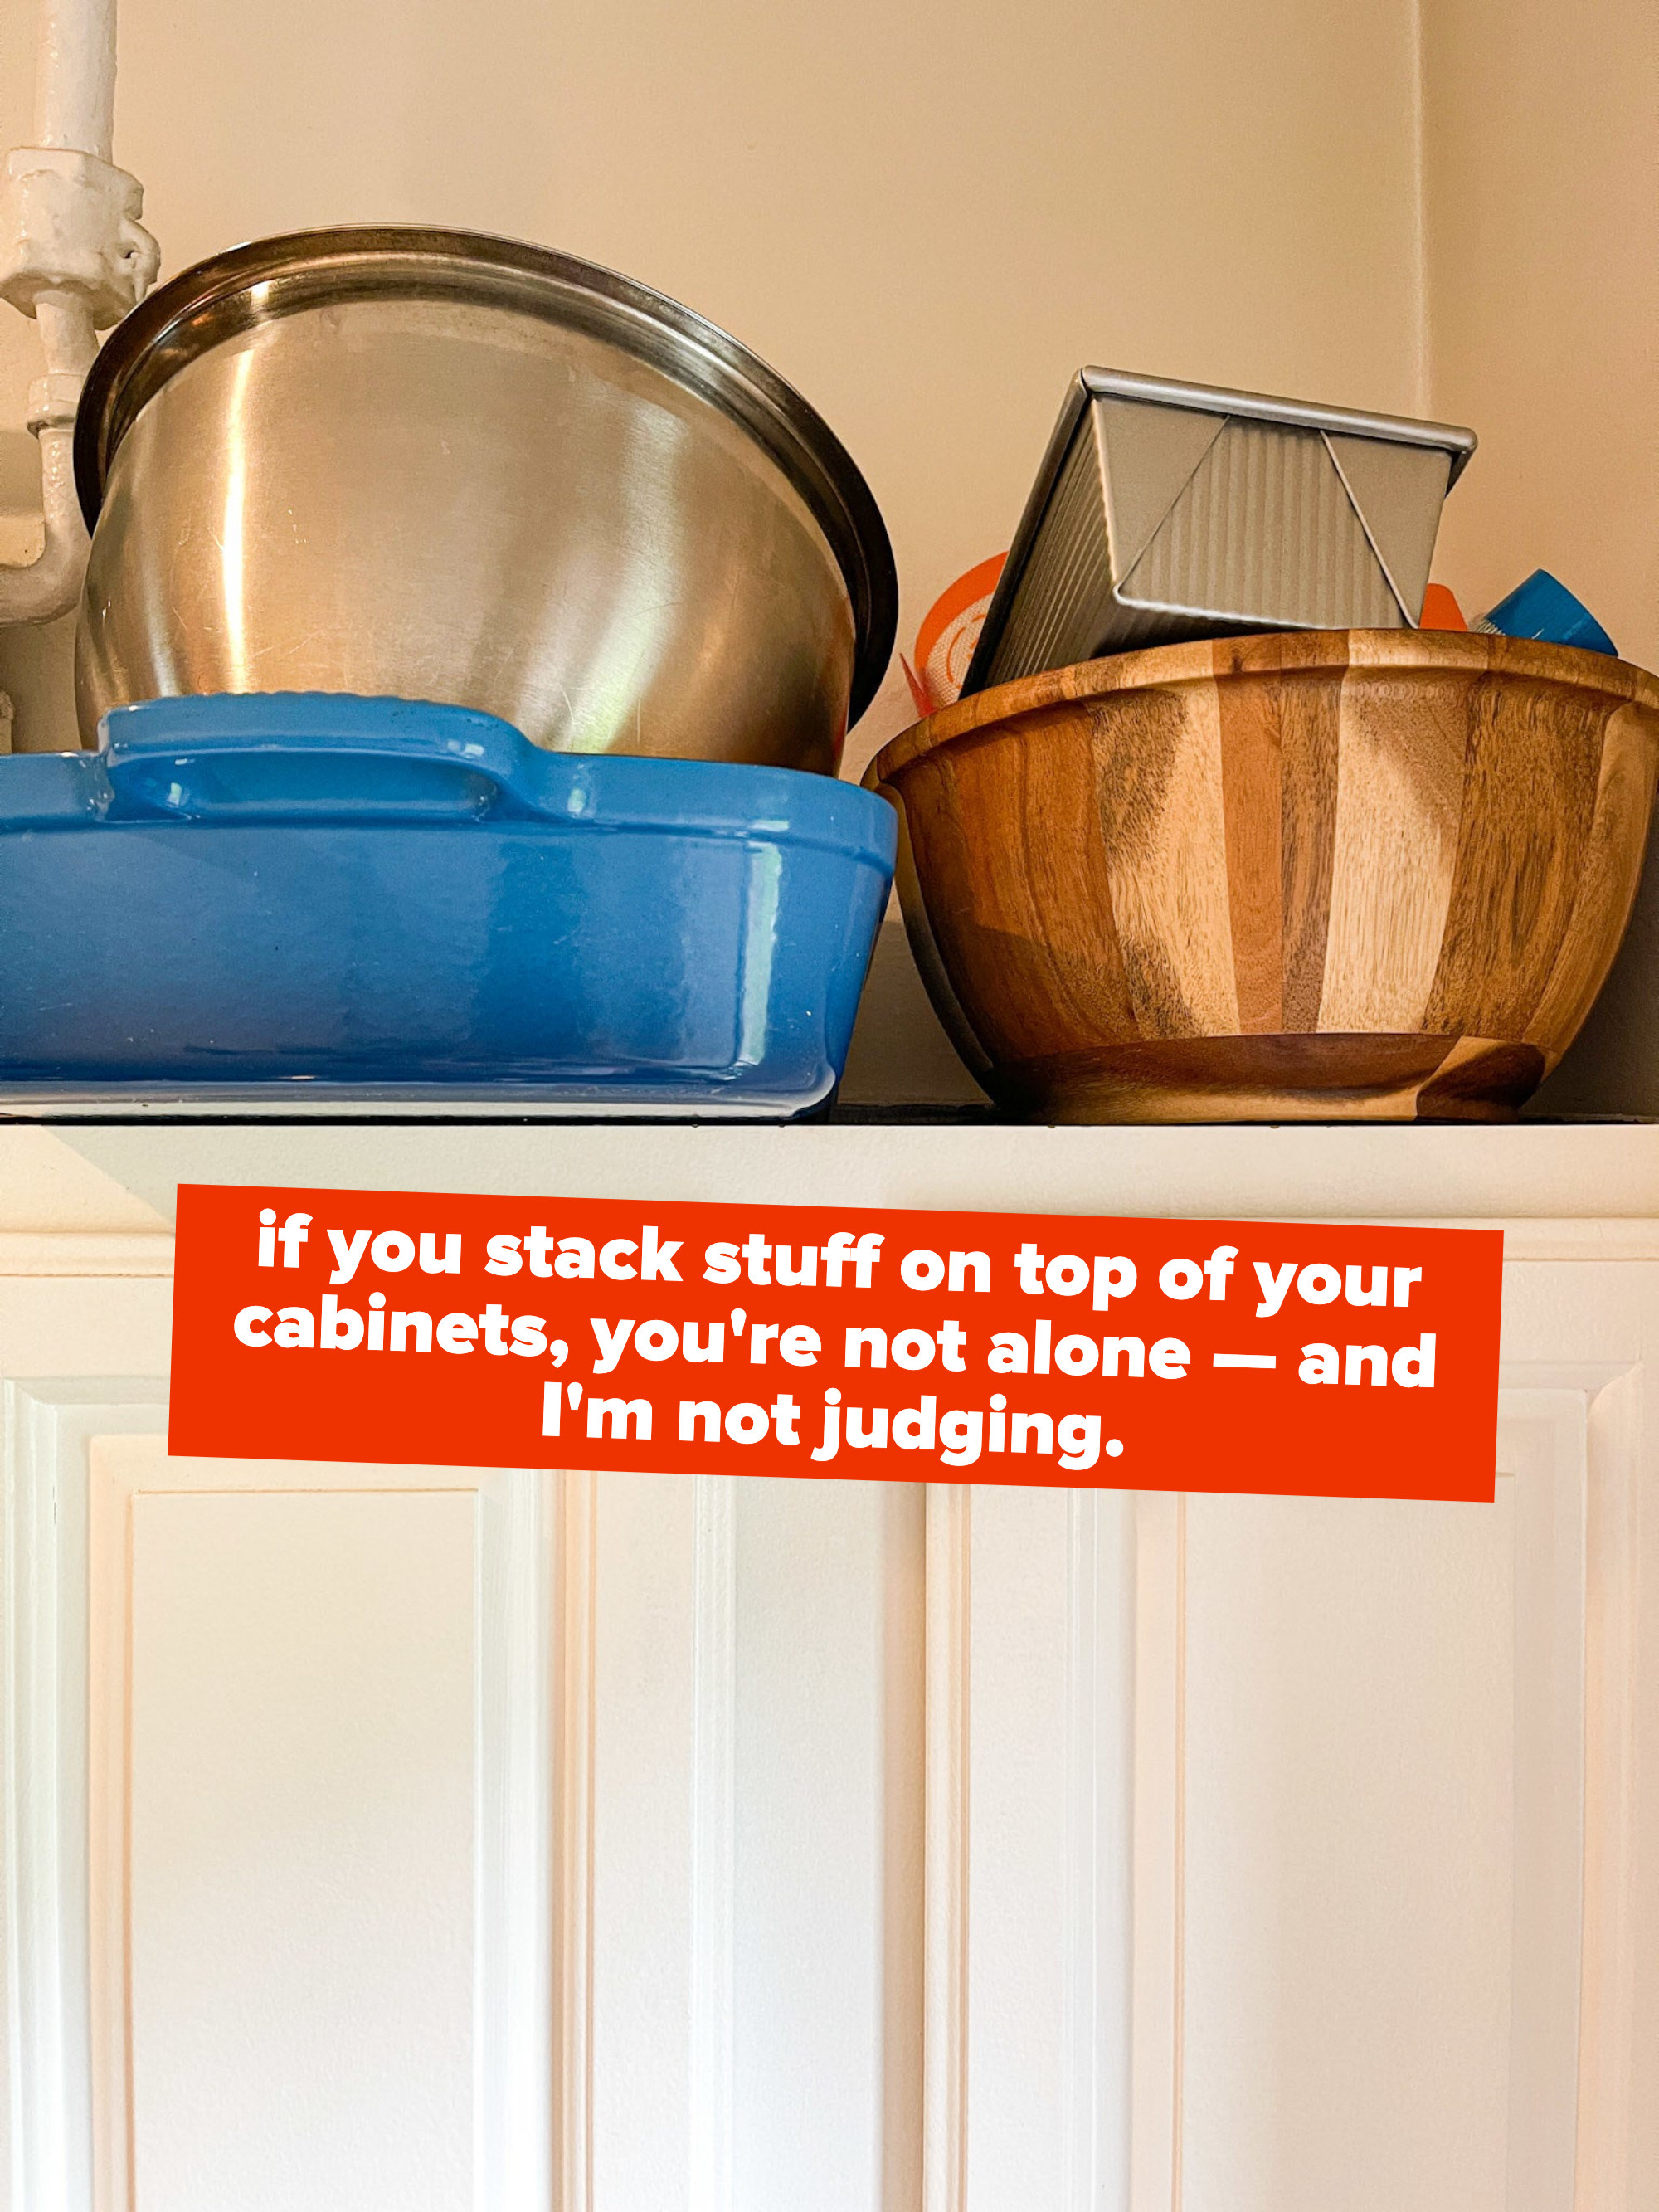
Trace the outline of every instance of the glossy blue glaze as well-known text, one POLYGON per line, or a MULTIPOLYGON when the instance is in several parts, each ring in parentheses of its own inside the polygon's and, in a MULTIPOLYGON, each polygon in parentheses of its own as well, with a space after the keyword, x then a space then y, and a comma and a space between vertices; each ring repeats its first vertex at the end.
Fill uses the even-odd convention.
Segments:
POLYGON ((892 872, 896 823, 886 803, 848 784, 794 771, 711 763, 544 753, 496 719, 457 708, 316 695, 160 700, 108 715, 100 753, 0 758, 0 1085, 185 1087, 301 1083, 373 1091, 517 1089, 577 1110, 801 1113, 823 1102, 838 1081, 892 872))
POLYGON ((1580 600, 1549 572, 1540 568, 1498 603, 1475 626, 1504 635, 1554 643, 1617 658, 1617 648, 1609 635, 1580 600))

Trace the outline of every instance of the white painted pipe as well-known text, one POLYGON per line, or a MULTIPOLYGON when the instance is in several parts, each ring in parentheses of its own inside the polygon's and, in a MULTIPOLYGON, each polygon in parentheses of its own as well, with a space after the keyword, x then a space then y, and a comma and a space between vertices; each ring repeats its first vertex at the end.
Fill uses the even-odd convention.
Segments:
POLYGON ((88 556, 88 539, 74 483, 72 428, 48 427, 40 432, 45 533, 41 556, 25 567, 0 564, 0 624, 47 622, 70 612, 78 603, 88 556))
MULTIPOLYGON (((107 162, 112 155, 116 59, 116 0, 42 0, 36 82, 36 143, 42 147, 87 153, 107 162)), ((35 315, 47 373, 84 376, 96 356, 97 340, 93 314, 82 301, 67 293, 39 297, 35 315)))
MULTIPOLYGON (((94 308, 83 293, 67 286, 37 291, 33 304, 47 375, 35 389, 57 400, 59 414, 40 427, 44 533, 42 550, 36 561, 21 567, 0 564, 0 624, 51 621, 72 611, 78 600, 89 545, 74 482, 72 426, 61 418, 97 353, 94 308), (51 389, 67 386, 68 403, 51 389)), ((88 155, 106 164, 112 156, 116 50, 116 0, 41 0, 35 110, 36 143, 42 149, 88 155)))
POLYGON ((93 313, 83 300, 63 292, 40 295, 36 301, 35 319, 48 375, 68 374, 82 380, 96 357, 98 344, 93 313))
POLYGON ((82 151, 106 162, 112 159, 116 54, 116 0, 42 0, 36 88, 36 143, 44 148, 82 151))

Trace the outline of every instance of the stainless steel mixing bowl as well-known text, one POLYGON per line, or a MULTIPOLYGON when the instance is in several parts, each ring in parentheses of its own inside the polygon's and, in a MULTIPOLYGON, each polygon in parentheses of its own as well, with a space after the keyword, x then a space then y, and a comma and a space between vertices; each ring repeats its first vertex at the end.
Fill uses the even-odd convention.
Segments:
POLYGON ((405 696, 489 710, 550 749, 696 757, 834 770, 844 733, 879 684, 892 647, 896 595, 890 547, 873 497, 847 453, 806 402, 742 345, 684 307, 611 271, 524 244, 444 231, 368 228, 307 233, 243 246, 191 269, 151 295, 112 333, 88 379, 76 427, 76 472, 93 541, 77 646, 77 702, 84 740, 112 706, 172 694, 313 690, 405 696))

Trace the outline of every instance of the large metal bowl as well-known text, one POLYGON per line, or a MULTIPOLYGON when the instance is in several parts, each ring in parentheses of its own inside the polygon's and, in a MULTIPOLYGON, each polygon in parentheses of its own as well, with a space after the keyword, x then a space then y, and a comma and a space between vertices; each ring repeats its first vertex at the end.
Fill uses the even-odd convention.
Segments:
POLYGON ((684 307, 610 270, 521 243, 435 230, 370 228, 307 233, 246 246, 195 266, 154 294, 112 333, 88 379, 76 431, 77 479, 93 540, 76 653, 77 701, 85 741, 109 708, 163 695, 313 690, 427 699, 494 712, 549 749, 723 759, 834 771, 844 734, 880 683, 892 646, 897 596, 888 536, 862 475, 815 411, 744 347, 684 307))

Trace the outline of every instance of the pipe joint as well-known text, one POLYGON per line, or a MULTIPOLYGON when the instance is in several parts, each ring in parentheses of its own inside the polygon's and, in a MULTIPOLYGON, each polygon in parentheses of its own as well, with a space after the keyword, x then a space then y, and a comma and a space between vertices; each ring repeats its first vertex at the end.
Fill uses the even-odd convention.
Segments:
POLYGON ((88 551, 88 538, 75 494, 71 431, 65 427, 46 426, 39 432, 41 458, 44 526, 41 552, 32 562, 21 566, 0 564, 0 627, 18 623, 43 623, 72 611, 79 599, 88 551))
POLYGON ((22 148, 8 155, 0 180, 0 296, 33 317, 44 299, 76 303, 100 328, 112 325, 136 306, 155 278, 160 258, 157 242, 138 221, 143 204, 142 187, 134 177, 90 154, 59 148, 22 148))
POLYGON ((46 429, 73 429, 82 379, 79 374, 70 371, 56 371, 33 380, 28 387, 27 427, 37 438, 46 429))

